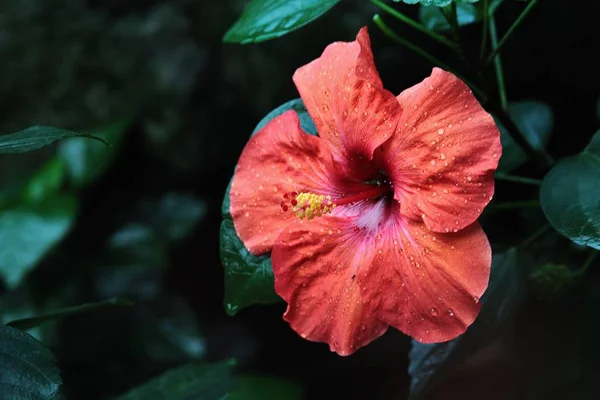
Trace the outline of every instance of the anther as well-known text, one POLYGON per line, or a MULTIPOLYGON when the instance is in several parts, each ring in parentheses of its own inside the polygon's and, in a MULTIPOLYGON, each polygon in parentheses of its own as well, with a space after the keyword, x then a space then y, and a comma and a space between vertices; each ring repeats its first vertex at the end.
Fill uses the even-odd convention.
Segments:
POLYGON ((307 192, 290 192, 283 195, 284 200, 280 204, 281 208, 284 212, 289 210, 290 206, 297 217, 301 219, 305 218, 308 220, 330 213, 336 206, 332 201, 331 196, 327 195, 323 195, 307 192), (289 204, 288 206, 287 200, 289 200, 289 204))

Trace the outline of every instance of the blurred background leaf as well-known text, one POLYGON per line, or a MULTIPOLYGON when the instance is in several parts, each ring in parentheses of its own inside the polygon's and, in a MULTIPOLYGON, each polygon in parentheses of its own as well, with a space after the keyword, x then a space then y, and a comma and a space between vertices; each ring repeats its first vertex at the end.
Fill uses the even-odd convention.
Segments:
POLYGON ((222 400, 232 388, 234 384, 231 374, 232 363, 223 363, 219 364, 210 364, 188 365, 179 367, 169 371, 157 378, 119 397, 115 400, 193 400, 199 399, 208 400, 222 400))
POLYGON ((294 383, 267 376, 253 375, 246 375, 237 377, 237 388, 230 392, 224 399, 229 400, 302 400, 302 390, 294 383))
POLYGON ((54 355, 38 341, 27 334, 15 328, 0 325, 0 400, 61 400, 60 388, 62 384, 59 371, 55 364, 54 355))
POLYGON ((111 146, 103 146, 99 143, 87 140, 75 139, 61 142, 58 153, 60 158, 64 163, 70 178, 74 186, 81 187, 92 182, 100 176, 111 163, 118 152, 126 131, 130 128, 132 121, 127 119, 122 119, 112 123, 105 127, 91 131, 91 134, 107 142, 111 146))
POLYGON ((75 132, 59 128, 44 126, 34 126, 12 134, 4 135, 0 135, 0 154, 9 154, 22 153, 39 149, 61 139, 77 137, 84 137, 102 142, 107 146, 107 143, 95 136, 75 132))
POLYGON ((66 234, 74 221, 76 210, 76 199, 69 196, 60 195, 47 198, 36 204, 22 204, 0 210, 0 241, 4 244, 0 248, 0 274, 8 287, 13 288, 17 286, 23 278, 66 234))

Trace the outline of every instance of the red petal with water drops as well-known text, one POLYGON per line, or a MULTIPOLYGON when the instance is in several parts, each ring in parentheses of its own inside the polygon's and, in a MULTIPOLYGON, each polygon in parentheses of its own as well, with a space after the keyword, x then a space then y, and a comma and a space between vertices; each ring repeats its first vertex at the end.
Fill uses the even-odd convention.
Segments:
POLYGON ((367 288, 374 291, 378 291, 379 283, 370 274, 369 279, 357 277, 361 270, 369 268, 374 255, 367 243, 370 239, 363 231, 355 232, 355 226, 352 219, 328 215, 311 221, 293 224, 283 231, 272 252, 272 262, 275 279, 275 291, 289 304, 283 318, 304 338, 312 341, 328 343, 331 350, 341 355, 348 355, 369 343, 384 333, 389 325, 379 320, 374 310, 374 305, 364 301, 362 291, 367 288))
POLYGON ((364 204, 362 211, 353 216, 326 216, 308 223, 295 223, 286 228, 273 248, 272 259, 276 291, 289 304, 284 319, 303 337, 309 340, 329 343, 331 350, 343 355, 350 354, 380 336, 389 324, 422 342, 430 343, 450 340, 463 333, 475 319, 480 309, 479 299, 488 285, 491 262, 491 252, 488 240, 479 226, 474 224, 456 233, 437 233, 429 231, 422 222, 418 222, 402 217, 397 206, 383 199, 364 204))
POLYGON ((373 151, 394 133, 400 113, 400 108, 394 96, 384 89, 374 64, 370 41, 366 28, 362 28, 358 34, 355 42, 337 42, 328 46, 319 58, 297 70, 293 78, 304 103, 316 126, 320 136, 331 143, 336 157, 349 161, 353 168, 366 177, 377 171, 372 164, 367 162, 373 155, 373 151))
POLYGON ((380 299, 377 315, 381 320, 411 336, 420 342, 429 343, 448 341, 463 333, 475 319, 480 309, 479 299, 487 287, 489 279, 491 263, 491 251, 487 237, 479 225, 475 223, 455 233, 437 233, 431 231, 422 223, 399 216, 389 219, 381 234, 380 245, 382 252, 373 262, 373 269, 381 269, 380 285, 383 295, 370 291, 365 292, 372 297, 363 300, 371 304, 380 299))
POLYGON ((292 211, 284 212, 281 203, 284 199, 284 194, 290 192, 310 191, 316 193, 335 193, 336 182, 333 172, 335 170, 328 146, 319 138, 305 133, 301 130, 297 114, 293 111, 289 111, 272 120, 259 132, 249 140, 240 157, 233 179, 230 192, 230 210, 236 231, 246 247, 251 253, 256 255, 269 252, 282 229, 292 221, 298 219, 292 211))
POLYGON ((499 132, 491 116, 481 106, 468 87, 454 75, 435 67, 431 76, 420 83, 404 91, 397 98, 403 110, 398 130, 391 140, 383 145, 381 154, 377 151, 382 166, 389 174, 394 184, 396 199, 400 201, 403 215, 413 218, 422 219, 429 228, 438 232, 450 232, 462 229, 475 221, 492 198, 494 191, 493 177, 502 151, 499 132))

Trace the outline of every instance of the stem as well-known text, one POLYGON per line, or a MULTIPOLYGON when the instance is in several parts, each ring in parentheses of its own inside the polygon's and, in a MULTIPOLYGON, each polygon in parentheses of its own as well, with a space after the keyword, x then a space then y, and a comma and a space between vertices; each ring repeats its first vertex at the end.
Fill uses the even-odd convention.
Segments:
POLYGON ((502 180, 506 181, 519 183, 526 184, 530 185, 541 186, 542 182, 543 181, 527 177, 515 176, 501 173, 497 173, 494 177, 498 180, 502 180))
POLYGON ((571 274, 575 277, 579 277, 584 275, 589 267, 592 265, 595 259, 598 254, 597 250, 593 249, 591 253, 588 257, 584 263, 581 268, 576 271, 575 271, 571 274))
POLYGON ((519 202, 507 202, 495 204, 491 204, 487 207, 493 210, 506 210, 526 208, 535 208, 540 206, 540 201, 521 201, 519 202))
POLYGON ((529 3, 519 16, 514 22, 502 38, 498 44, 493 50, 484 63, 484 66, 490 63, 506 42, 516 28, 521 24, 524 19, 533 8, 537 4, 538 0, 530 0, 529 3))
POLYGON ((544 167, 549 167, 553 165, 554 161, 552 157, 543 149, 534 148, 529 142, 510 117, 501 107, 489 110, 495 115, 502 125, 507 129, 511 136, 520 147, 531 157, 544 167))
POLYGON ((393 40, 413 51, 425 58, 435 65, 436 65, 447 71, 451 72, 469 85, 474 92, 484 100, 488 97, 484 93, 480 88, 450 67, 426 51, 415 45, 409 41, 399 36, 386 25, 378 14, 373 16, 373 20, 377 26, 381 29, 384 34, 393 40))
POLYGON ((454 1, 451 4, 451 9, 450 7, 451 13, 452 29, 455 36, 455 37, 458 36, 459 29, 457 5, 454 1))
POLYGON ((488 29, 489 11, 489 3, 488 5, 489 0, 483 0, 483 21, 482 36, 482 40, 480 50, 480 60, 483 60, 485 55, 486 48, 487 42, 488 29))
POLYGON ((424 33, 433 39, 451 48, 456 48, 457 45, 443 36, 429 30, 424 26, 416 21, 406 16, 395 9, 382 2, 379 0, 369 0, 376 5, 384 11, 393 16, 399 20, 424 33))
POLYGON ((550 226, 549 224, 546 224, 538 230, 532 234, 529 238, 525 239, 520 245, 522 247, 526 247, 530 245, 542 236, 549 230, 550 226))
MULTIPOLYGON (((498 87, 501 108, 505 111, 507 110, 508 104, 505 85, 504 79, 503 70, 501 59, 498 53, 494 58, 494 63, 498 87)), ((497 49, 498 44, 497 31, 495 22, 495 18, 492 16, 489 20, 489 29, 490 37, 493 49, 497 49)))

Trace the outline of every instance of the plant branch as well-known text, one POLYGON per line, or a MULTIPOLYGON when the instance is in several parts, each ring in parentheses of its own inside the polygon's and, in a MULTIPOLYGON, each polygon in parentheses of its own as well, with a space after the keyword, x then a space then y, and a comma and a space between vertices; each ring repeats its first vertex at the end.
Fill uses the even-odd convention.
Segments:
POLYGON ((491 210, 506 210, 526 208, 535 208, 540 207, 540 202, 536 200, 530 201, 508 202, 504 202, 495 204, 491 204, 487 207, 491 210))
POLYGON ((551 167, 554 163, 554 159, 543 149, 533 147, 524 135, 519 129, 505 110, 500 107, 494 107, 492 106, 490 111, 493 113, 500 122, 508 131, 511 136, 520 147, 532 158, 539 164, 544 167, 547 168, 551 167))
POLYGON ((451 72, 468 84, 474 92, 483 99, 488 98, 485 94, 478 86, 471 82, 446 64, 429 53, 393 32, 384 22, 378 14, 373 16, 373 20, 376 24, 386 36, 420 55, 428 60, 435 65, 436 65, 447 71, 451 72))
POLYGON ((482 38, 480 50, 480 60, 484 60, 487 44, 488 27, 489 15, 489 0, 483 0, 483 19, 482 38))
POLYGON ((384 11, 392 16, 427 35, 433 39, 451 48, 456 48, 457 44, 449 40, 444 36, 431 31, 421 24, 379 0, 369 0, 374 4, 384 11))
MULTIPOLYGON (((501 59, 498 53, 494 58, 494 65, 496 74, 499 97, 502 110, 506 111, 508 106, 503 70, 501 59)), ((498 45, 497 31, 495 22, 495 18, 492 16, 489 20, 489 28, 490 38, 492 45, 492 49, 496 49, 498 45)))
POLYGON ((497 173, 495 176, 496 179, 511 182, 520 183, 524 184, 537 186, 541 186, 542 182, 542 181, 535 179, 526 177, 516 176, 501 173, 497 173))
POLYGON ((498 44, 493 50, 484 63, 484 66, 489 64, 503 47, 507 40, 512 34, 517 27, 522 23, 525 18, 537 3, 539 0, 530 0, 528 4, 501 39, 498 44))
POLYGON ((523 241, 519 246, 523 248, 526 247, 530 245, 542 236, 549 230, 550 226, 550 224, 545 224, 545 225, 535 232, 529 237, 523 241))
POLYGON ((598 254, 598 251, 594 249, 593 248, 591 253, 586 260, 581 268, 574 272, 573 271, 573 276, 583 276, 587 271, 587 270, 593 263, 598 254))

